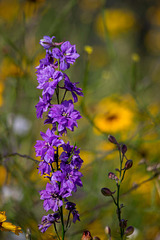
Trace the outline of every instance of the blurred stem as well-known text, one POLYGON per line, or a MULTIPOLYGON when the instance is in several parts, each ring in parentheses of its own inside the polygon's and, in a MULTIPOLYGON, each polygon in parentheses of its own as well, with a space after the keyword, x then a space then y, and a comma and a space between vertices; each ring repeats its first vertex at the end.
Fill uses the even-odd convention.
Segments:
POLYGON ((108 52, 111 59, 113 59, 111 60, 116 59, 116 53, 111 40, 109 34, 106 24, 105 18, 105 14, 108 14, 104 12, 106 11, 104 10, 102 10, 102 17, 104 29, 105 40, 107 49, 107 53, 108 52))
POLYGON ((138 75, 137 72, 137 62, 134 61, 132 67, 132 91, 135 92, 136 92, 137 86, 138 75))

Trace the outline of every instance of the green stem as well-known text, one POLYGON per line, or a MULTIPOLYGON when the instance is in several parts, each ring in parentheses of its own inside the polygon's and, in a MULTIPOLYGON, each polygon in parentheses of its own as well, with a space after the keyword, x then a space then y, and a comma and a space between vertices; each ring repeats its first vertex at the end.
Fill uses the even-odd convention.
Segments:
POLYGON ((60 240, 60 238, 56 227, 56 223, 54 221, 53 225, 54 223, 54 228, 58 238, 60 240))
POLYGON ((60 211, 61 218, 62 228, 62 240, 64 240, 65 232, 64 226, 63 213, 63 206, 61 206, 60 211))
POLYGON ((119 150, 120 166, 119 179, 119 183, 117 183, 117 212, 119 223, 120 230, 121 240, 123 240, 124 231, 123 228, 122 229, 120 225, 121 221, 121 211, 119 202, 120 198, 120 189, 121 181, 122 183, 124 176, 124 172, 122 177, 122 165, 124 156, 122 154, 121 156, 121 151, 119 150))
POLYGON ((63 96, 63 97, 61 101, 61 103, 64 101, 67 91, 66 89, 63 96))

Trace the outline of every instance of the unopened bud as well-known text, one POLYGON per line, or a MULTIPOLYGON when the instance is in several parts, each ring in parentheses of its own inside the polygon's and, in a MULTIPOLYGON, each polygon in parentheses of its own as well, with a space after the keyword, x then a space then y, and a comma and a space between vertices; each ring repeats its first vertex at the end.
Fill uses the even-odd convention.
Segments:
POLYGON ((134 231, 134 227, 133 226, 129 226, 125 231, 124 234, 127 236, 131 235, 134 231))
POLYGON ((111 236, 111 230, 109 226, 106 226, 105 229, 105 233, 110 236, 111 236))
POLYGON ((127 227, 127 221, 129 220, 121 219, 120 223, 119 224, 120 227, 124 229, 125 228, 127 227))
POLYGON ((127 146, 124 144, 123 143, 121 150, 123 155, 127 152, 127 146))
POLYGON ((127 160, 125 164, 125 169, 127 170, 131 168, 133 164, 133 161, 131 160, 127 160))
POLYGON ((110 179, 115 180, 119 180, 117 176, 112 172, 109 172, 108 177, 110 179))
POLYGON ((83 235, 81 239, 82 240, 92 240, 93 239, 90 232, 87 230, 86 229, 83 233, 83 235))
POLYGON ((101 192, 104 196, 112 196, 112 194, 113 194, 117 191, 112 192, 109 188, 103 188, 102 187, 101 192))
POLYGON ((110 135, 109 134, 108 139, 109 141, 114 144, 117 144, 116 138, 114 136, 110 135))

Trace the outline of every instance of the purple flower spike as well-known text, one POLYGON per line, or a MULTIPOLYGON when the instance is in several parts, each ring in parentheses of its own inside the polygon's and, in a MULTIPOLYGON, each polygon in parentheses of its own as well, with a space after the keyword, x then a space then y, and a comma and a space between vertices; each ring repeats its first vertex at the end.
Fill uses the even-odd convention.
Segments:
POLYGON ((43 36, 43 39, 40 40, 40 44, 45 48, 43 49, 48 49, 53 46, 52 40, 56 37, 55 36, 51 37, 47 36, 43 36))
POLYGON ((71 129, 69 130, 74 131, 74 128, 75 126, 78 127, 77 122, 77 120, 81 118, 79 111, 75 110, 74 111, 74 106, 72 100, 68 100, 70 101, 65 101, 61 103, 63 104, 54 105, 50 110, 48 114, 49 118, 46 122, 47 123, 49 122, 53 124, 53 130, 56 130, 56 123, 58 123, 58 131, 61 135, 62 134, 67 132, 66 128, 71 129))

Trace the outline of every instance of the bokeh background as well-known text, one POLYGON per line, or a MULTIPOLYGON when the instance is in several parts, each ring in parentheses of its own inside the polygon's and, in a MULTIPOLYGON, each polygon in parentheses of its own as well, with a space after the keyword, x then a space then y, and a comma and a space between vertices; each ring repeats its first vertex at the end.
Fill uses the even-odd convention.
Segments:
POLYGON ((82 169, 84 187, 77 192, 71 199, 76 202, 82 220, 71 227, 66 236, 70 240, 80 240, 84 229, 89 229, 93 236, 98 236, 103 240, 107 239, 104 229, 108 224, 112 231, 113 239, 118 239, 118 223, 114 205, 109 199, 104 197, 99 190, 103 187, 109 187, 111 191, 115 189, 115 183, 107 178, 108 173, 119 166, 118 153, 115 149, 113 144, 109 143, 107 139, 108 134, 114 135, 118 141, 126 144, 128 148, 127 157, 133 160, 133 167, 127 173, 121 191, 121 201, 125 206, 122 213, 123 218, 128 219, 128 225, 135 226, 135 234, 129 239, 142 240, 160 240, 160 127, 160 89, 160 1, 153 0, 68 0, 0 0, 0 153, 0 211, 6 211, 7 220, 14 224, 22 227, 24 233, 17 236, 12 233, 0 232, 0 239, 9 240, 25 240, 25 233, 28 227, 31 231, 33 240, 40 239, 53 239, 54 233, 52 227, 44 234, 39 233, 37 226, 45 213, 42 207, 43 203, 39 198, 38 191, 45 188, 46 180, 41 178, 38 173, 34 147, 36 140, 40 138, 40 131, 44 131, 43 120, 36 118, 35 106, 42 92, 36 88, 37 82, 34 68, 39 64, 39 60, 46 54, 43 48, 39 45, 39 41, 44 35, 55 36, 57 41, 69 40, 71 44, 75 44, 80 57, 67 73, 73 82, 79 82, 79 87, 83 88, 85 98, 79 98, 76 108, 82 113, 83 117, 79 122, 79 128, 73 133, 69 133, 68 137, 72 143, 76 142, 81 149, 81 156, 85 162, 82 169))

